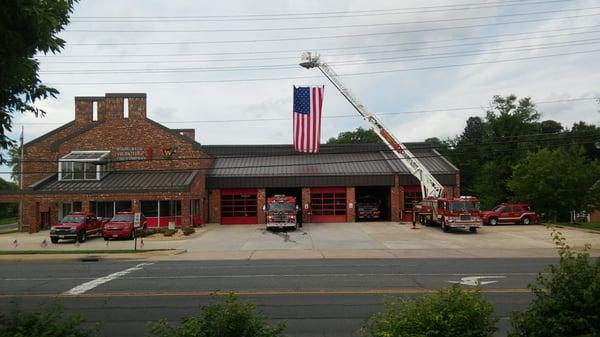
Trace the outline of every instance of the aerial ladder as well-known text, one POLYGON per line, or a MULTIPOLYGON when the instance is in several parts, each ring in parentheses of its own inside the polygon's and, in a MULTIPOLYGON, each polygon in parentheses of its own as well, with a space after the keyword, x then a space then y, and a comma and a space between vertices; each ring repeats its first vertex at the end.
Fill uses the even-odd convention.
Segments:
POLYGON ((368 123, 370 124, 376 133, 398 158, 420 182, 421 190, 423 198, 429 197, 440 198, 443 194, 443 186, 410 151, 405 145, 397 140, 384 126, 382 122, 361 103, 341 81, 339 77, 327 63, 322 62, 318 53, 306 52, 302 54, 300 66, 309 69, 314 68, 318 68, 329 80, 368 123))

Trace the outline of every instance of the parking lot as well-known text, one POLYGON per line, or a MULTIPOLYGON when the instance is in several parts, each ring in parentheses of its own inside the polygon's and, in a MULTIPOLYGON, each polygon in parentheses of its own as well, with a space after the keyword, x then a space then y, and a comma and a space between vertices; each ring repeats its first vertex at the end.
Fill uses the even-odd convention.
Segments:
MULTIPOLYGON (((362 223, 308 224, 296 231, 266 231, 263 225, 223 225, 211 224, 198 230, 192 237, 178 240, 166 240, 161 237, 144 239, 143 249, 163 249, 168 248, 186 250, 183 254, 165 256, 164 259, 247 259, 320 258, 401 258, 430 257, 539 257, 556 256, 556 251, 551 239, 551 229, 541 225, 520 225, 484 226, 477 234, 461 231, 445 233, 437 227, 420 227, 413 229, 409 223, 377 222, 362 223)), ((19 233, 0 235, 0 250, 60 250, 133 249, 133 241, 126 240, 105 242, 102 238, 91 238, 79 245, 73 242, 49 243, 47 231, 33 234, 19 233)), ((592 253, 600 256, 600 234, 568 228, 558 228, 568 240, 569 246, 582 248, 586 243, 592 244, 592 253)), ((138 249, 141 243, 138 239, 138 249)))

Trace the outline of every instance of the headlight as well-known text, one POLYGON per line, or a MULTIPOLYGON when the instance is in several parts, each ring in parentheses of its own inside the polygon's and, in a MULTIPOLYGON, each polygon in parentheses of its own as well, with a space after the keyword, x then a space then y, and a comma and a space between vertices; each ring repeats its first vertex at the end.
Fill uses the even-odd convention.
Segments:
POLYGON ((56 229, 55 225, 54 227, 53 225, 50 229, 51 231, 55 231, 56 229))

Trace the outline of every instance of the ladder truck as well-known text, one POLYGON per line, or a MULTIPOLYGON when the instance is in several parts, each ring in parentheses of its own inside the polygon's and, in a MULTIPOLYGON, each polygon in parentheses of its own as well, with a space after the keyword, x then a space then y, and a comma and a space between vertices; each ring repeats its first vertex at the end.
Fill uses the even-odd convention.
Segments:
POLYGON ((369 111, 360 101, 342 82, 339 77, 329 65, 322 61, 318 53, 304 52, 299 65, 307 69, 318 68, 333 85, 371 126, 375 132, 401 162, 407 167, 411 174, 419 180, 423 199, 415 208, 413 219, 418 216, 420 222, 427 225, 437 223, 446 231, 453 227, 469 229, 472 233, 482 226, 478 199, 471 197, 449 198, 443 198, 444 187, 413 154, 404 144, 397 140, 395 136, 387 130, 377 116, 369 111))

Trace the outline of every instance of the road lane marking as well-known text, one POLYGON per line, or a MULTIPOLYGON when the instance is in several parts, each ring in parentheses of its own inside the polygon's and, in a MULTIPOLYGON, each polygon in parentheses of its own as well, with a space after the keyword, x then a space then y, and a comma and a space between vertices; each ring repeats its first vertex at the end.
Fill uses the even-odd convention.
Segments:
POLYGON ((504 276, 471 276, 469 277, 464 277, 459 281, 448 281, 446 282, 452 283, 471 286, 476 286, 496 283, 499 281, 480 281, 483 279, 500 279, 507 278, 504 276))
MULTIPOLYGON (((227 275, 185 275, 163 276, 135 276, 121 277, 121 279, 136 280, 171 279, 191 279, 236 278, 272 278, 279 277, 283 278, 336 277, 340 277, 344 278, 353 276, 358 277, 389 276, 399 277, 406 276, 466 276, 472 274, 460 273, 320 273, 316 274, 249 274, 227 275)), ((92 280, 95 278, 89 277, 75 277, 49 278, 8 278, 0 279, 0 281, 41 281, 64 280, 92 280)), ((505 276, 536 276, 541 273, 504 273, 505 276)))
MULTIPOLYGON (((321 290, 297 290, 293 289, 271 290, 218 290, 210 291, 206 290, 192 291, 152 291, 122 292, 84 293, 78 295, 77 297, 97 298, 116 297, 172 297, 195 296, 205 296, 224 295, 233 292, 238 295, 243 296, 304 296, 317 295, 321 296, 328 295, 390 295, 413 294, 424 294, 436 292, 440 290, 436 288, 383 288, 379 289, 343 289, 321 290)), ((0 294, 0 298, 12 298, 17 297, 30 298, 66 298, 74 296, 65 293, 59 294, 46 293, 44 294, 28 294, 18 295, 0 294)), ((478 290, 482 293, 531 293, 531 289, 525 288, 487 288, 478 290)))
POLYGON ((148 266, 154 263, 141 263, 133 267, 99 278, 90 281, 77 286, 63 293, 65 295, 80 295, 100 285, 126 275, 132 272, 143 269, 143 267, 148 266))

